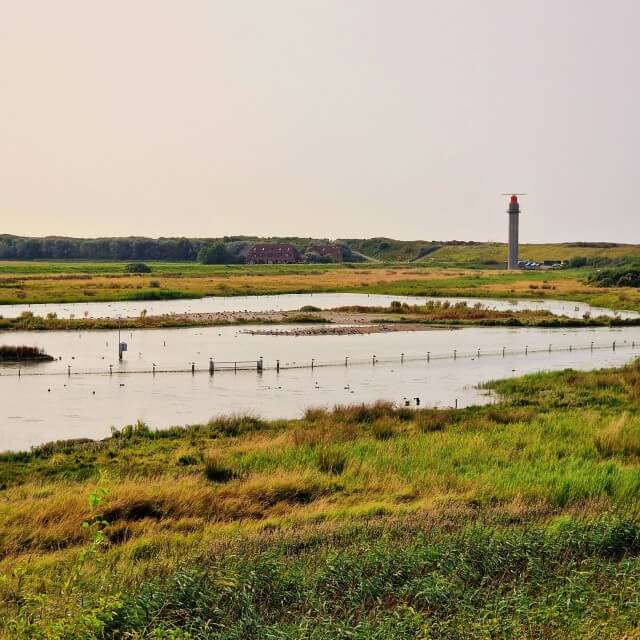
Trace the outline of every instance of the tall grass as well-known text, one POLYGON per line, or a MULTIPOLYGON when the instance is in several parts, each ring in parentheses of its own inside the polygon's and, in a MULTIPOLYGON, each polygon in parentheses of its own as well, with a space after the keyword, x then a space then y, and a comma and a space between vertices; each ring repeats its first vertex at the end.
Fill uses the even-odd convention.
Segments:
MULTIPOLYGON (((89 589, 66 605, 66 617, 57 615, 48 596, 36 600, 23 621, 12 624, 5 620, 6 636, 20 640, 31 637, 100 639, 133 638, 176 638, 229 640, 238 638, 329 639, 344 638, 408 640, 416 638, 596 638, 633 637, 638 615, 637 580, 640 567, 640 526, 634 517, 605 515, 593 520, 562 518, 543 525, 508 528, 470 524, 455 529, 427 528, 416 522, 400 522, 385 531, 377 527, 347 529, 324 541, 305 533, 232 544, 223 551, 202 553, 183 561, 163 575, 145 576, 134 586, 122 590, 123 580, 111 597, 89 589)), ((131 563, 150 566, 162 548, 138 545, 128 558, 131 563)))

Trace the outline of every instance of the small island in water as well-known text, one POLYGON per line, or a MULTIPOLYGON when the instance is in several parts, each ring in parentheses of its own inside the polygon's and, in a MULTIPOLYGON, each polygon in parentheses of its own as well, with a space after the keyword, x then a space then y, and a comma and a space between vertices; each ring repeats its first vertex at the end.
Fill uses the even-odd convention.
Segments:
POLYGON ((0 344, 0 362, 28 362, 51 361, 55 359, 46 353, 41 348, 37 347, 21 345, 17 346, 6 345, 2 346, 0 344))

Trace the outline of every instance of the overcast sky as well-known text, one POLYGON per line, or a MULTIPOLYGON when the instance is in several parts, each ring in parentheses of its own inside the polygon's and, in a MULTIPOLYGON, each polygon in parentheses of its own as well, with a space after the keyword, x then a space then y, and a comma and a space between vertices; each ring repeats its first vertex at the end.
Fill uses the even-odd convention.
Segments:
POLYGON ((521 241, 599 240, 640 242, 639 144, 640 140, 640 1, 634 0, 125 0, 0 0, 0 234, 89 236, 114 235, 211 236, 237 234, 366 237, 382 235, 406 239, 506 240, 507 222, 505 191, 524 191, 521 241))

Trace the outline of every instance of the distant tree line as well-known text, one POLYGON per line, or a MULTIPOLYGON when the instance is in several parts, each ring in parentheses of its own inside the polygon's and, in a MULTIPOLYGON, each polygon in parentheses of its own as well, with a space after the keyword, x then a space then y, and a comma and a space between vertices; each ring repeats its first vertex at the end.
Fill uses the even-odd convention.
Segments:
POLYGON ((162 238, 158 239, 142 238, 116 238, 82 239, 58 237, 30 238, 2 235, 0 239, 0 259, 9 260, 13 259, 26 260, 48 259, 53 260, 76 259, 91 260, 160 260, 195 261, 199 251, 207 242, 206 240, 181 238, 162 238))
MULTIPOLYGON (((229 264, 244 263, 246 254, 254 242, 246 240, 225 241, 220 241, 204 244, 198 252, 197 259, 200 263, 207 264, 229 264)), ((310 263, 330 263, 335 261, 332 257, 320 255, 304 248, 310 244, 297 242, 293 245, 301 251, 305 262, 310 263)), ((363 260, 362 257, 354 253, 348 245, 339 242, 334 244, 340 247, 344 262, 359 262, 363 260)))
MULTIPOLYGON (((0 235, 0 260, 110 260, 139 262, 156 260, 167 261, 198 261, 204 264, 229 264, 244 263, 246 253, 252 244, 265 241, 284 242, 292 244, 305 255, 306 262, 331 262, 330 258, 308 252, 306 248, 318 240, 302 238, 280 238, 266 239, 242 236, 228 236, 216 239, 196 238, 161 238, 157 239, 138 237, 85 239, 77 238, 55 237, 32 238, 7 235, 0 235)), ((362 260, 345 242, 339 243, 345 261, 356 262, 362 260)))

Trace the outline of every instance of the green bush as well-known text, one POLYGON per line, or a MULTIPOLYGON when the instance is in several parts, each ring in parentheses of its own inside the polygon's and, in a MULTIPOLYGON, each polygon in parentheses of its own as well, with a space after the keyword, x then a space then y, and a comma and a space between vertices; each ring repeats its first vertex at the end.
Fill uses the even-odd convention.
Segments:
POLYGON ((222 483, 228 482, 237 477, 236 472, 230 467, 226 465, 217 457, 210 457, 205 460, 204 469, 204 474, 207 479, 213 482, 222 483))
POLYGON ((144 263, 140 262, 131 263, 127 264, 125 268, 126 272, 131 273, 139 274, 144 273, 150 273, 152 270, 150 266, 144 263))
POLYGON ((235 261, 229 253, 224 243, 218 241, 217 243, 204 246, 198 251, 197 261, 203 264, 229 264, 235 261))

